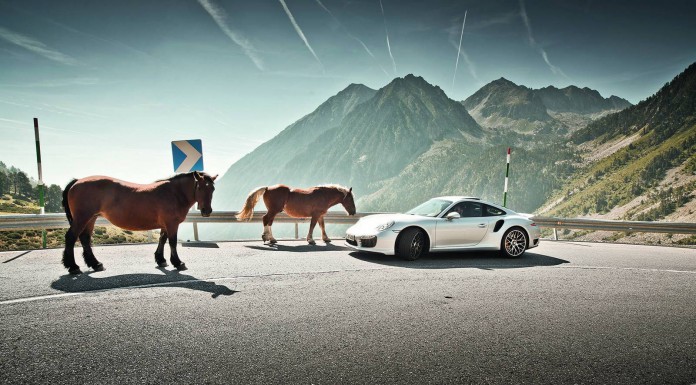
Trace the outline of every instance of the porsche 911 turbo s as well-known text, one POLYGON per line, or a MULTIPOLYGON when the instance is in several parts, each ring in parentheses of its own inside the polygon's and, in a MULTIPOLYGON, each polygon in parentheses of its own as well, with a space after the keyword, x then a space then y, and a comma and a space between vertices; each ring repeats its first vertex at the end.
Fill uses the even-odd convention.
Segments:
POLYGON ((507 208, 472 197, 456 196, 444 196, 431 199, 403 214, 380 214, 365 216, 346 231, 345 245, 355 250, 380 253, 387 255, 397 255, 407 260, 415 260, 429 252, 471 250, 499 250, 503 256, 514 258, 519 257, 528 249, 539 246, 540 229, 532 220, 507 208))

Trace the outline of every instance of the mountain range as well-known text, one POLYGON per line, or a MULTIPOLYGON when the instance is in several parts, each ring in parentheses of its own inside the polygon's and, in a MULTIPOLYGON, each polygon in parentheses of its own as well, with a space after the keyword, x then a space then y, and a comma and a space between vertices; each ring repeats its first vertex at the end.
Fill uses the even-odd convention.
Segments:
MULTIPOLYGON (((438 87, 415 75, 397 78, 377 91, 358 83, 350 85, 231 166, 219 181, 213 204, 219 210, 238 210, 249 191, 258 186, 281 183, 301 188, 331 182, 353 187, 359 211, 402 211, 432 196, 450 194, 473 195, 501 203, 504 183, 506 148, 513 147, 508 206, 518 211, 570 216, 607 215, 612 209, 648 194, 642 201, 655 203, 669 171, 683 178, 674 187, 680 189, 670 201, 680 207, 690 202, 691 191, 685 192, 692 178, 687 174, 695 168, 694 151, 694 69, 693 65, 653 96, 635 106, 617 96, 603 97, 595 90, 577 87, 532 89, 501 78, 486 85, 464 101, 453 101, 438 87)), ((644 208, 631 211, 625 218, 634 219, 670 211, 644 208)))
POLYGON ((561 89, 551 86, 540 89, 532 89, 513 83, 503 77, 484 86, 468 98, 462 102, 469 112, 481 125, 498 130, 512 130, 520 133, 537 134, 567 134, 585 126, 593 120, 631 106, 627 100, 614 96, 605 99, 595 90, 570 86, 561 89))

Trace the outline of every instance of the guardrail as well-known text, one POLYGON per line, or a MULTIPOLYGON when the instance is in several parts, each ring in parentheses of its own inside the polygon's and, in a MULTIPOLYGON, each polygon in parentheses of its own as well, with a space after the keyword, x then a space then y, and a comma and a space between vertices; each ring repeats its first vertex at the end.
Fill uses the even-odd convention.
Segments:
POLYGON ((582 219, 580 218, 572 219, 549 217, 531 217, 540 227, 553 228, 554 232, 554 239, 558 239, 557 229, 596 230, 627 232, 670 233, 675 234, 696 234, 696 223, 674 222, 625 221, 593 219, 582 219))
MULTIPOLYGON (((685 234, 696 234, 696 223, 655 222, 635 221, 626 221, 591 219, 573 219, 549 217, 531 217, 541 227, 554 229, 554 239, 558 239, 557 229, 572 229, 601 230, 625 232, 639 232, 685 234)), ((64 213, 54 214, 34 214, 0 215, 0 230, 42 229, 55 228, 67 228, 69 225, 64 213)), ((249 223, 236 220, 237 211, 216 211, 209 217, 203 217, 197 212, 192 212, 187 215, 185 222, 194 224, 194 239, 198 240, 197 223, 249 223)), ((349 216, 342 212, 328 212, 325 216, 325 222, 337 224, 354 224, 361 218, 365 216, 378 213, 367 212, 349 216)), ((308 223, 311 218, 296 218, 290 217, 284 213, 279 213, 273 223, 295 223, 295 238, 299 238, 298 227, 299 223, 308 223)), ((255 211, 250 223, 255 223, 261 222, 265 211, 255 211)), ((100 217, 96 224, 102 226, 111 224, 105 219, 100 217)))

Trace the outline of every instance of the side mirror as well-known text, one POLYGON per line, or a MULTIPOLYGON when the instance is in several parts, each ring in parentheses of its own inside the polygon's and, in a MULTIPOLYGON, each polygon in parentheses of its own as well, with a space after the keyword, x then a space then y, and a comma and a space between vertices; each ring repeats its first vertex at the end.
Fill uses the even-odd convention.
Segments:
POLYGON ((446 215, 446 218, 448 221, 452 221, 450 220, 461 218, 461 216, 458 212, 454 211, 452 212, 451 212, 446 215))

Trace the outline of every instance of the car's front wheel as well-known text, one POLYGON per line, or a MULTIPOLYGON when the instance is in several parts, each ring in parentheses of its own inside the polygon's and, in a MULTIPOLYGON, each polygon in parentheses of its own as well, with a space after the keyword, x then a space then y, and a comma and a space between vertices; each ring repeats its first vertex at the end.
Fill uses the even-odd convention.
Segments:
POLYGON ((397 255, 402 258, 408 260, 416 260, 427 253, 427 241, 425 233, 421 230, 416 228, 409 228, 404 230, 398 239, 397 244, 397 255))
POLYGON ((528 241, 526 233, 520 227, 514 227, 507 230, 504 234, 501 244, 501 252, 505 257, 512 258, 520 257, 525 251, 527 249, 528 241))

